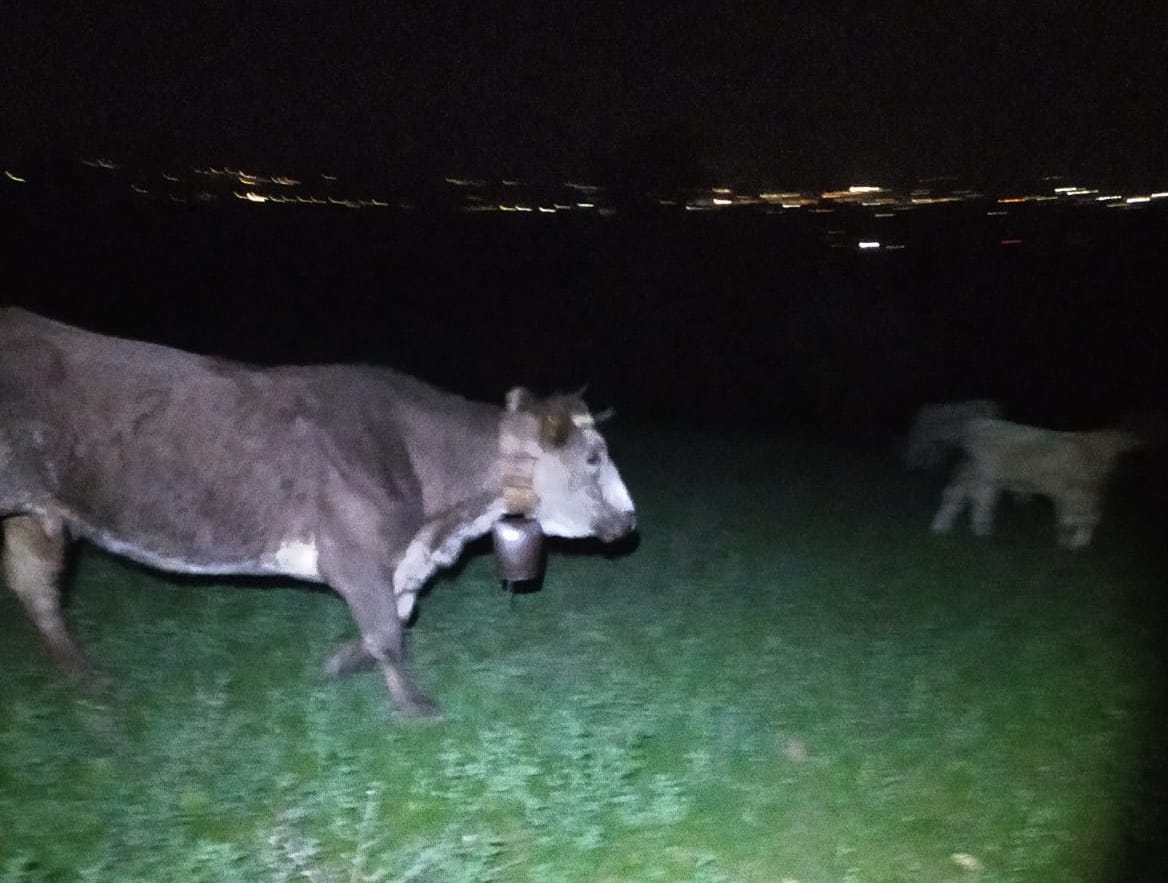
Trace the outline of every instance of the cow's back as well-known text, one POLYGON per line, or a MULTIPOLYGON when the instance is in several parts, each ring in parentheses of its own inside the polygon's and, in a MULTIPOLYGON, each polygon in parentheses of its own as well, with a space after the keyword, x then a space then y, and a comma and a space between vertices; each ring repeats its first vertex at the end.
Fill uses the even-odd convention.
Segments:
POLYGON ((0 479, 0 509, 50 511, 103 545, 150 562, 182 570, 247 571, 285 535, 313 533, 319 513, 329 508, 321 496, 340 486, 364 494, 372 507, 405 509, 408 517, 421 520, 409 507, 420 496, 400 434, 393 431, 394 374, 379 369, 345 366, 258 368, 151 344, 97 335, 15 309, 0 310, 0 451, 16 466, 0 479))

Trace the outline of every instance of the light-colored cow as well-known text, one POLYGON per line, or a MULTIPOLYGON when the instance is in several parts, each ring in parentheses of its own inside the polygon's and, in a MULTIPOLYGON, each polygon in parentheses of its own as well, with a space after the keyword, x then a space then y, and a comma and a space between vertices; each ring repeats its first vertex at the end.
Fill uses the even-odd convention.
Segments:
POLYGON ((936 469, 943 465, 951 456, 960 451, 969 421, 976 418, 999 418, 1003 412, 998 402, 986 398, 956 402, 924 404, 918 411, 902 450, 902 460, 911 469, 936 469))
POLYGON ((968 457, 958 465, 930 527, 934 533, 947 533, 968 503, 974 534, 984 536, 992 531, 995 504, 1001 491, 1046 496, 1054 503, 1060 545, 1073 549, 1088 546, 1101 516, 1101 508, 1107 482, 1119 454, 1143 446, 1145 440, 1137 434, 1115 429, 1075 432, 1056 431, 989 418, 978 418, 968 421, 962 445, 968 457))

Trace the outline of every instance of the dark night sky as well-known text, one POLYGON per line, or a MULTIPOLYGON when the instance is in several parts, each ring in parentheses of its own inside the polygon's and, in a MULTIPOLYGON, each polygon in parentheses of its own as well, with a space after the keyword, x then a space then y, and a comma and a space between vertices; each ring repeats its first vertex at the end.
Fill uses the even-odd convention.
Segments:
POLYGON ((1061 173, 1093 181, 1163 186, 1168 180, 1168 9, 1162 0, 1105 3, 1070 0, 763 3, 670 2, 652 13, 602 4, 543 2, 503 3, 202 3, 190 14, 117 5, 117 14, 43 11, 48 4, 22 3, 7 11, 0 39, 0 156, 103 155, 124 160, 233 164, 277 172, 310 169, 362 172, 376 177, 443 174, 631 178, 653 183, 748 182, 778 186, 827 186, 874 179, 889 183, 950 172, 977 183, 1061 173))

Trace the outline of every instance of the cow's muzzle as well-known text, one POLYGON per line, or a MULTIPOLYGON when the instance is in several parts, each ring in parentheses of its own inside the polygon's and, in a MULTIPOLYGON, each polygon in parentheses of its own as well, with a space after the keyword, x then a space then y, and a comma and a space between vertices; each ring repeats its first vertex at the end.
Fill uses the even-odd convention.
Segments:
POLYGON ((634 511, 615 513, 605 519, 597 527, 596 536, 604 542, 612 542, 636 530, 636 517, 634 511))

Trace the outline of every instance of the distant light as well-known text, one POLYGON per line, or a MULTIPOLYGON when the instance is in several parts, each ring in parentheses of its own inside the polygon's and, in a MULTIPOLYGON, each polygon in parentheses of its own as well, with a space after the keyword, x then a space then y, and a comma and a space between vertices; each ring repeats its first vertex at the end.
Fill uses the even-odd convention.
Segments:
POLYGON ((858 242, 858 247, 863 250, 876 249, 880 248, 880 242, 871 240, 862 240, 858 242))
POLYGON ((14 182, 19 183, 27 183, 27 179, 19 176, 9 170, 5 170, 5 174, 8 178, 14 182))
POLYGON ((718 206, 731 205, 733 201, 730 199, 715 197, 712 201, 713 204, 718 206))
POLYGON ((1005 246, 1009 246, 1018 245, 1022 243, 1022 239, 1000 239, 1000 245, 1005 246))
POLYGON ((849 193, 863 194, 864 193, 874 193, 881 192, 883 188, 876 186, 854 185, 848 188, 849 193))
POLYGON ((1158 199, 1168 197, 1168 191, 1163 191, 1161 192, 1157 192, 1150 194, 1150 199, 1158 199))
POLYGON ((547 214, 556 212, 556 209, 542 206, 538 207, 538 212, 547 214))
POLYGON ((1000 210, 998 211, 987 211, 986 214, 988 216, 1007 216, 1008 212, 1004 210, 1000 210))
POLYGON ((1151 196, 1137 196, 1135 197, 1130 197, 1126 199, 1126 204, 1147 203, 1151 201, 1151 196))
POLYGON ((1116 194, 1107 195, 1101 196, 1096 197, 1095 201, 1103 201, 1118 200, 1123 198, 1122 195, 1116 194))
POLYGON ((717 194, 728 195, 732 193, 731 188, 719 187, 712 188, 712 192, 717 194))
POLYGON ((141 194, 147 194, 150 192, 145 188, 141 187, 135 184, 131 184, 131 189, 141 194))
POLYGON ((261 194, 259 194, 253 191, 248 191, 244 197, 247 201, 257 203, 263 203, 268 201, 267 197, 261 194))
POLYGON ((517 205, 515 207, 516 211, 521 212, 525 212, 530 213, 532 210, 531 206, 517 205))
POLYGON ((577 202, 576 205, 577 207, 585 209, 590 209, 595 207, 595 203, 589 202, 577 202))

